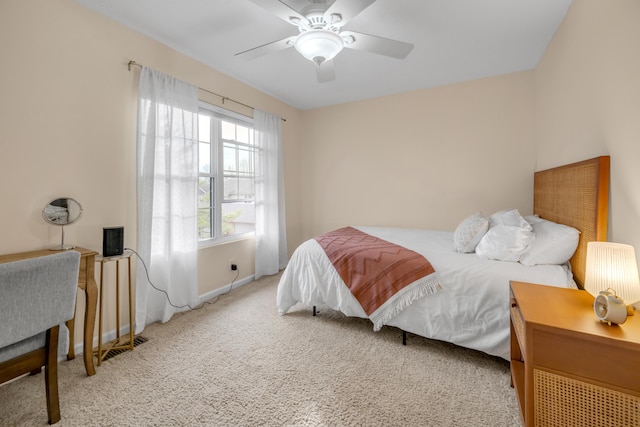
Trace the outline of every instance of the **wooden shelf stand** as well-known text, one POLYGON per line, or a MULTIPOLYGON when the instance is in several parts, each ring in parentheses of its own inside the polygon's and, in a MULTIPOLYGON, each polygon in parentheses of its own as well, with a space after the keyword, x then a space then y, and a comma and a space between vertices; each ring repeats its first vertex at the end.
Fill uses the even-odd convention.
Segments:
POLYGON ((111 350, 134 350, 134 319, 133 296, 131 278, 131 262, 132 252, 126 251, 121 255, 108 257, 98 256, 94 260, 100 264, 99 303, 98 348, 93 351, 97 358, 97 364, 99 367, 111 350), (116 323, 116 338, 110 342, 103 345, 103 315, 105 294, 104 293, 104 276, 105 264, 115 262, 115 274, 116 280, 115 289, 116 323), (127 261, 128 279, 128 297, 129 319, 129 333, 121 337, 120 328, 120 261, 127 261))

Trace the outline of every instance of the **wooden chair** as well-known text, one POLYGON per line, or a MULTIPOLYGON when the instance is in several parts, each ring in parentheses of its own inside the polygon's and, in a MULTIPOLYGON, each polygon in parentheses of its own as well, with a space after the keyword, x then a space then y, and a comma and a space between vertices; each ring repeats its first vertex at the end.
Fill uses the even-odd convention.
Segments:
POLYGON ((80 256, 80 252, 68 251, 47 256, 4 263, 0 263, 0 384, 28 373, 39 373, 45 367, 45 387, 48 418, 49 424, 57 423, 60 419, 57 372, 58 357, 66 354, 68 346, 68 334, 64 322, 73 318, 75 306, 80 256), (59 347, 62 354, 58 354, 59 347))

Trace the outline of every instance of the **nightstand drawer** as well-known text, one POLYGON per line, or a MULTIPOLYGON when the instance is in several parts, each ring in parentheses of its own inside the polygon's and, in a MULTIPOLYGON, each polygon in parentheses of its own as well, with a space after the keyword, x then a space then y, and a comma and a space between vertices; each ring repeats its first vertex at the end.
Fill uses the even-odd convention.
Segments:
POLYGON ((532 349, 534 366, 543 366, 551 370, 563 372, 568 375, 587 379, 591 381, 618 387, 629 390, 640 395, 640 372, 637 367, 640 356, 640 349, 631 349, 620 346, 614 341, 603 339, 593 342, 579 335, 572 334, 566 331, 544 330, 535 329, 532 334, 532 339, 535 344, 532 349))

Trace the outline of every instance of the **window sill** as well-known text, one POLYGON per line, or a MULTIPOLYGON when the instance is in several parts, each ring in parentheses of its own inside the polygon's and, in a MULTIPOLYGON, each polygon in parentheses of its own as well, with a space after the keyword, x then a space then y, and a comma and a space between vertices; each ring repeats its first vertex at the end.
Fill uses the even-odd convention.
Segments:
POLYGON ((217 239, 206 240, 198 242, 198 250, 207 248, 245 240, 254 239, 255 235, 254 231, 249 233, 245 233, 239 235, 229 236, 217 239))

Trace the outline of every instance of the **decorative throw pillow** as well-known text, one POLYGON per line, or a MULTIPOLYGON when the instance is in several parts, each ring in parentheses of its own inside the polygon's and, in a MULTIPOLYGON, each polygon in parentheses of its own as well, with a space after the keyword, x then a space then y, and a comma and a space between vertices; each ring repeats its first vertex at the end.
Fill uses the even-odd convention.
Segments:
POLYGON ((476 253, 480 258, 496 260, 517 262, 520 258, 528 249, 534 238, 532 227, 520 214, 517 209, 512 209, 497 212, 490 217, 490 226, 488 231, 480 241, 476 248, 476 253))
POLYGON ((560 224, 540 218, 536 216, 528 216, 524 218, 533 225, 534 239, 529 249, 520 257, 520 263, 526 266, 531 266, 543 264, 549 264, 558 265, 566 263, 573 255, 578 245, 579 237, 580 232, 575 228, 560 224))
POLYGON ((479 211, 463 220, 457 227, 454 232, 453 238, 454 242, 454 246, 458 253, 471 253, 475 251, 477 245, 489 228, 489 221, 479 211))

